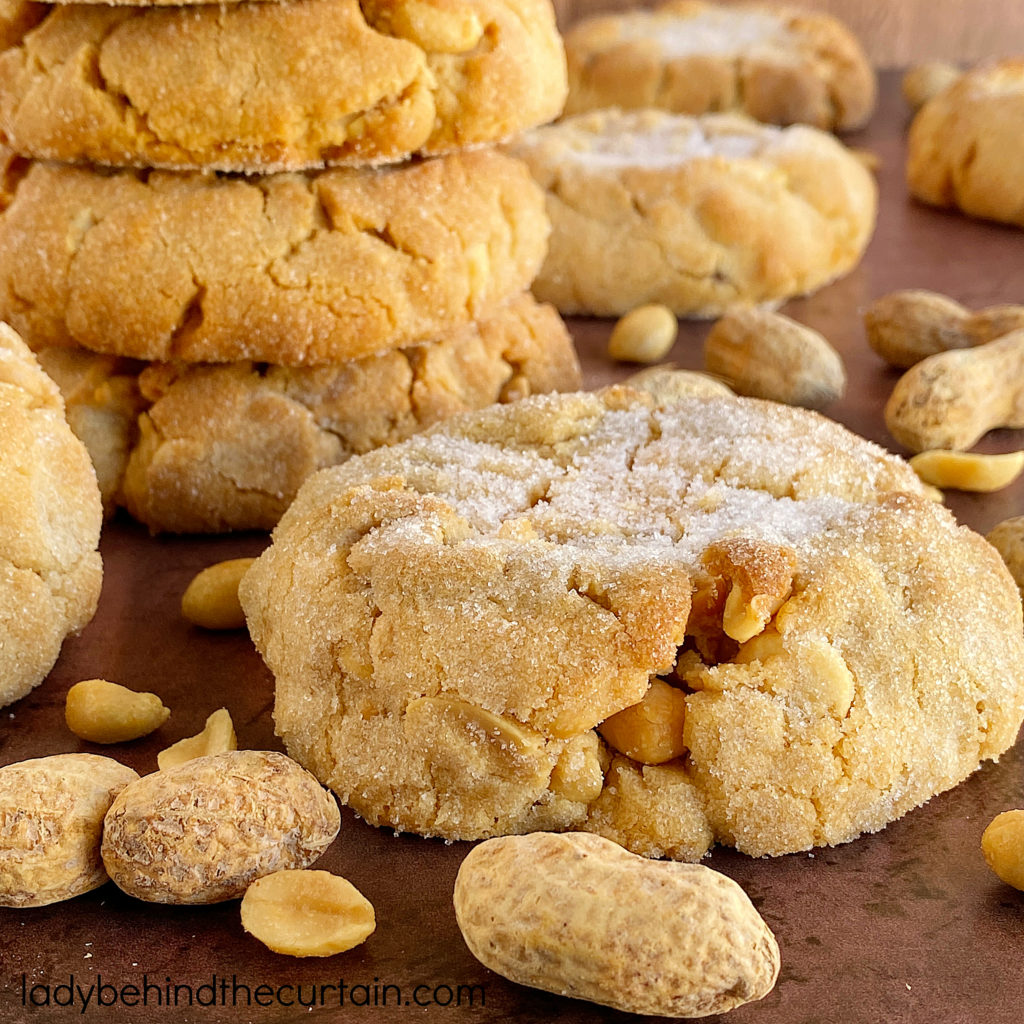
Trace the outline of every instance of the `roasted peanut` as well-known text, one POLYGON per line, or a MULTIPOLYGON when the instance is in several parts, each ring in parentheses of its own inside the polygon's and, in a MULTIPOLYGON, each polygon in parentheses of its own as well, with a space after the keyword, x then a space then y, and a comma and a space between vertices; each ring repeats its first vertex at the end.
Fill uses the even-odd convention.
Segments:
POLYGON ((995 455, 990 455, 942 450, 930 450, 918 454, 910 459, 910 465, 924 483, 941 488, 977 492, 991 492, 1009 485, 1024 470, 1024 451, 995 455))
POLYGON ((157 758, 158 767, 162 770, 198 757, 237 749, 237 741, 230 714, 226 708, 222 708, 210 715, 206 720, 204 729, 198 734, 178 741, 158 753, 157 758))
POLYGON ((658 403, 669 403, 683 397, 731 397, 734 393, 727 385, 705 373, 678 369, 669 364, 659 366, 652 366, 638 372, 625 379, 624 383, 651 394, 658 403))
POLYGON ((998 551, 1024 597, 1024 515, 1005 520, 997 524, 985 537, 998 551))
POLYGON ((103 818, 115 796, 129 783, 139 778, 135 771, 110 758, 88 753, 54 755, 10 764, 0 768, 0 905, 10 907, 42 906, 74 897, 102 885, 108 878, 99 854, 103 818))
POLYGON ((256 880, 246 890, 240 909, 243 928, 274 952, 294 956, 331 956, 361 944, 375 930, 375 916, 373 906, 350 882, 340 876, 321 870, 292 869, 277 871, 256 880))
POLYGON ((487 840, 470 851, 460 867, 454 891, 455 916, 469 949, 485 966, 518 983, 636 1013, 677 1017, 716 1014, 767 995, 779 971, 779 952, 774 936, 737 883, 703 865, 647 860, 598 835, 538 833, 487 840))
POLYGON ((340 816, 334 797, 297 763, 277 752, 242 750, 196 758, 139 779, 120 792, 105 816, 101 856, 110 878, 128 894, 151 902, 191 904, 216 902, 241 896, 253 880, 281 868, 306 867, 321 854, 339 832, 340 816))
POLYGON ((228 630, 245 627, 245 618, 238 596, 238 585, 255 558, 238 558, 213 564, 196 575, 185 590, 180 604, 183 618, 194 624, 210 630, 228 630))
POLYGON ((707 336, 704 348, 705 367, 709 373, 722 378, 737 394, 817 409, 839 398, 845 392, 846 376, 841 357, 819 333, 782 315, 758 307, 734 309, 718 320, 707 336))
POLYGON ((1008 884, 1020 890, 1024 890, 1024 809, 1013 809, 999 814, 989 824, 982 835, 981 844, 983 854, 988 865, 999 878, 1008 884))
POLYGON ((1024 427, 1024 330, 1018 330, 976 348, 943 352, 926 358, 909 369, 897 383, 885 407, 885 420, 892 437, 912 451, 920 452, 932 449, 962 450, 972 447, 987 431, 1000 427, 1024 427))
POLYGON ((903 97, 912 111, 916 111, 928 101, 961 77, 963 71, 955 65, 941 61, 928 61, 913 66, 905 73, 901 81, 901 90, 903 97))
POLYGON ((905 290, 891 293, 875 301, 864 314, 864 325, 869 346, 890 365, 901 368, 909 368, 930 355, 951 350, 977 347, 1024 327, 1024 306, 1006 305, 991 307, 973 313, 959 303, 939 293, 920 290, 905 290))
POLYGON ((608 344, 608 354, 613 359, 627 362, 654 363, 664 358, 672 348, 678 332, 678 322, 675 314, 668 307, 658 304, 649 304, 637 307, 619 319, 613 327, 608 344))
POLYGON ((133 691, 121 685, 100 679, 90 679, 74 684, 67 692, 65 706, 65 720, 68 727, 75 735, 90 742, 109 744, 130 741, 149 734, 161 726, 170 715, 170 711, 155 693, 133 691))
POLYGON ((612 748, 636 761, 646 764, 660 764, 682 756, 686 749, 683 740, 683 725, 686 707, 686 694, 660 679, 653 679, 647 692, 641 701, 609 717, 597 728, 601 735, 612 748))
POLYGON ((569 740, 559 756, 550 776, 549 787, 552 792, 569 800, 588 804, 600 794, 604 784, 604 774, 600 759, 600 743, 596 733, 591 730, 569 740))

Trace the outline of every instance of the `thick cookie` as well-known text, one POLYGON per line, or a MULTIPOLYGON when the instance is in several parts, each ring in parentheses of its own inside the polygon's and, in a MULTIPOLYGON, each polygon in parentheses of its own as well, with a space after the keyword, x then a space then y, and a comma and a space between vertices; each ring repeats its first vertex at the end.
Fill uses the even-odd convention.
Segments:
POLYGON ((749 399, 690 397, 659 407, 651 396, 620 387, 594 395, 546 396, 459 416, 397 445, 361 456, 309 478, 240 589, 251 633, 276 678, 275 724, 289 751, 370 822, 456 839, 549 828, 591 828, 647 854, 697 859, 715 838, 754 854, 776 854, 847 840, 882 825, 956 782, 1011 745, 1024 714, 1024 634, 1017 591, 994 549, 927 499, 908 465, 814 413, 749 399), (645 700, 653 676, 665 676, 686 713, 667 763, 647 765, 612 749, 600 735, 610 717, 645 700))
POLYGON ((77 350, 46 348, 39 356, 65 394, 70 421, 97 463, 108 509, 120 503, 155 532, 221 532, 236 529, 268 529, 276 523, 305 478, 316 470, 405 437, 458 412, 553 390, 574 390, 581 379, 571 339, 556 312, 523 295, 489 317, 428 344, 324 367, 289 368, 244 362, 216 365, 152 364, 140 372, 112 358, 77 350))
POLYGON ((15 151, 40 158, 128 166, 260 171, 397 161, 414 154, 431 155, 504 139, 557 116, 566 96, 565 57, 549 0, 290 0, 286 3, 211 4, 160 8, 72 4, 53 7, 39 23, 19 37, 17 25, 30 25, 40 4, 27 17, 16 0, 5 0, 0 26, 10 48, 0 57, 0 128, 15 151))
POLYGON ((87 452, 66 423, 60 391, 44 373, 22 340, 5 324, 0 324, 0 579, 0 707, 20 698, 41 682, 53 666, 65 638, 86 626, 95 611, 102 581, 102 566, 98 546, 101 522, 100 494, 87 452))
POLYGON ((556 305, 562 312, 619 315, 642 303, 660 301, 682 315, 716 316, 736 302, 775 302, 810 292, 850 270, 858 262, 874 228, 878 190, 868 170, 832 136, 803 125, 779 130, 736 115, 707 115, 698 119, 656 111, 631 112, 595 111, 529 133, 509 148, 526 161, 545 191, 553 230, 548 255, 533 290, 538 297, 556 305))
POLYGON ((908 142, 907 179, 911 193, 920 200, 940 207, 957 207, 969 215, 1024 227, 1024 175, 1020 174, 1024 156, 1024 59, 1013 59, 990 64, 966 73, 920 108, 911 126, 908 142))
POLYGON ((826 130, 847 130, 864 126, 875 108, 876 77, 859 42, 841 22, 827 15, 775 4, 739 4, 724 6, 692 0, 672 0, 653 11, 636 10, 593 17, 574 25, 565 36, 570 86, 566 109, 568 115, 605 107, 632 109, 654 107, 692 115, 721 111, 741 111, 761 121, 779 124, 807 123, 826 130))
POLYGON ((485 315, 529 286, 543 260, 549 230, 542 194, 522 164, 488 148, 385 169, 336 169, 315 173, 252 177, 100 170, 8 160, 8 207, 0 217, 0 315, 20 331, 32 348, 68 344, 139 359, 223 362, 246 359, 290 365, 336 362, 420 342, 485 315))

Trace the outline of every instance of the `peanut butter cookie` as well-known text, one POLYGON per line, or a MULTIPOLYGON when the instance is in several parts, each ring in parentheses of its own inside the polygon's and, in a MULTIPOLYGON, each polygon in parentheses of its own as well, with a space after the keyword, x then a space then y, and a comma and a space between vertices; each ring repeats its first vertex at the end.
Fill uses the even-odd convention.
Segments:
POLYGON ((41 682, 53 666, 65 637, 82 629, 94 615, 102 580, 102 565, 98 548, 101 520, 100 494, 87 452, 66 423, 60 392, 39 366, 29 349, 8 325, 0 324, 0 499, 0 707, 20 698, 41 682))
POLYGON ((764 122, 780 124, 807 123, 824 130, 848 130, 864 126, 875 108, 876 78, 860 43, 844 24, 829 15, 781 5, 750 3, 723 5, 686 0, 671 0, 652 11, 636 10, 601 15, 578 22, 565 35, 570 87, 566 110, 569 115, 607 106, 628 109, 652 107, 688 114, 738 110, 764 122))
POLYGON ((0 30, 9 47, 0 57, 0 127, 13 149, 27 156, 122 166, 232 170, 252 172, 398 161, 415 154, 431 155, 504 139, 557 116, 566 96, 565 57, 549 0, 291 0, 286 3, 243 3, 148 7, 68 4, 50 8, 6 0, 0 11, 0 30))
POLYGON ((813 291, 852 269, 859 260, 874 228, 877 200, 876 183, 859 161, 830 135, 804 125, 778 129, 735 115, 708 115, 696 118, 656 111, 624 112, 594 111, 527 134, 509 149, 525 160, 546 192, 553 233, 548 255, 533 290, 565 313, 618 315, 646 302, 661 302, 681 315, 717 316, 734 303, 776 302, 813 291))
POLYGON ((956 207, 969 215, 1024 227, 1024 178, 1019 171, 1024 157, 1024 59, 1011 59, 982 66, 961 76, 922 107, 912 123, 908 141, 907 178, 911 193, 923 202, 942 207, 956 207))
POLYGON ((648 394, 621 387, 594 394, 546 396, 459 416, 395 446, 363 455, 309 478, 239 589, 251 633, 276 678, 275 724, 290 752, 370 822, 452 839, 543 829, 590 828, 645 854, 697 860, 715 839, 759 856, 842 842, 880 827, 958 781, 1012 744, 1024 713, 1024 631, 1017 591, 995 550, 932 502, 907 464, 812 412, 749 399, 693 396, 660 405, 648 394), (633 727, 608 728, 614 717, 633 711, 633 727))
POLYGON ((65 344, 145 360, 201 362, 259 361, 287 365, 332 363, 415 344, 486 315, 528 287, 543 260, 549 230, 542 194, 521 162, 484 148, 385 169, 345 169, 254 177, 100 170, 18 160, 7 154, 7 209, 0 217, 0 315, 18 329, 32 348, 65 344))
POLYGON ((79 350, 48 348, 39 355, 64 392, 71 424, 86 443, 99 469, 108 510, 120 504, 156 532, 196 533, 273 527, 309 473, 380 445, 392 443, 457 412, 552 390, 572 390, 580 385, 579 368, 570 337, 556 312, 522 295, 489 317, 422 345, 321 367, 293 368, 247 362, 224 364, 151 364, 139 366, 79 350))

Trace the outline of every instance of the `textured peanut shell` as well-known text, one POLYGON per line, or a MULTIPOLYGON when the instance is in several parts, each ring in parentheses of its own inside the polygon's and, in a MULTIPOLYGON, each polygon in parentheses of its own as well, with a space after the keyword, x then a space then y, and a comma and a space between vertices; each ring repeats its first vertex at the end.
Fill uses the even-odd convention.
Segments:
POLYGON ((952 350, 932 355, 911 367, 896 384, 884 410, 886 425, 893 437, 912 451, 920 452, 932 449, 964 450, 970 448, 988 431, 999 427, 1016 428, 1024 426, 1024 329, 1011 332, 977 348, 952 350))
POLYGON ((533 835, 492 839, 474 848, 464 860, 456 880, 453 900, 459 927, 472 953, 487 967, 518 983, 640 1014, 697 1017, 720 1013, 765 996, 773 988, 781 962, 775 937, 738 884, 705 866, 646 860, 601 837, 582 833, 533 835))
POLYGON ((0 767, 0 905, 10 907, 41 906, 68 899, 101 886, 108 878, 99 854, 103 818, 115 796, 139 775, 113 759, 91 753, 58 754, 0 767))
POLYGON ((341 817, 333 797, 294 761, 277 752, 242 750, 204 756, 147 776, 121 792, 106 815, 101 856, 112 880, 126 893, 150 902, 192 904, 213 903, 241 896, 252 881, 278 869, 307 867, 326 849, 338 832, 341 817))

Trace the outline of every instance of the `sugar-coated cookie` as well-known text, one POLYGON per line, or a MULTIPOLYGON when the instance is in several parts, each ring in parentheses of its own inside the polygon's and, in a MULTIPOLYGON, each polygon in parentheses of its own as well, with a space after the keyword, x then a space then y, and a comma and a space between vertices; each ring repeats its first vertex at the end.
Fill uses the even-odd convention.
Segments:
POLYGON ((0 129, 13 149, 27 156, 122 166, 265 171, 397 161, 414 154, 430 155, 503 139, 557 116, 567 94, 564 52, 549 0, 319 0, 150 7, 69 4, 53 7, 5 0, 0 10, 0 33, 10 47, 0 56, 0 129))
POLYGON ((781 129, 729 114, 690 117, 649 110, 632 112, 594 111, 528 133, 508 148, 526 161, 546 193, 552 233, 548 256, 533 287, 536 295, 566 313, 621 314, 643 303, 660 301, 682 315, 718 316, 733 303, 776 302, 813 291, 855 267, 874 229, 877 201, 876 183, 860 161, 829 134, 803 125, 781 129))
POLYGON ((528 287, 543 260, 549 229, 542 193, 521 163, 490 149, 481 149, 383 169, 343 169, 253 177, 100 170, 7 158, 7 209, 0 217, 0 315, 19 330, 34 350, 50 345, 71 345, 139 359, 225 362, 244 359, 290 365, 336 362, 416 343, 485 315, 528 287))
POLYGON ((224 364, 150 364, 144 368, 79 349, 48 348, 39 357, 64 392, 70 421, 96 461, 108 510, 120 505, 155 532, 197 533, 273 527, 309 473, 380 445, 392 443, 458 412, 553 390, 570 391, 580 386, 579 367, 570 337, 556 312, 523 294, 484 320, 422 345, 323 367, 291 368, 247 362, 224 364))
POLYGON ((687 0, 671 0, 652 11, 636 10, 600 15, 578 22, 565 35, 570 87, 565 113, 572 114, 603 107, 639 108, 654 107, 689 114, 736 110, 762 121, 779 124, 806 123, 825 130, 844 130, 862 127, 874 111, 876 95, 875 75, 860 43, 842 22, 825 14, 777 4, 748 3, 724 5, 687 0))
POLYGON ((98 547, 102 509, 96 476, 85 449, 66 423, 60 391, 41 369, 27 345, 5 324, 0 323, 0 576, 0 707, 24 696, 50 672, 66 637, 84 628, 95 612, 102 580, 102 565, 98 547))
POLYGON ((749 399, 694 396, 659 405, 651 395, 621 386, 595 394, 543 396, 459 416, 395 446, 360 456, 308 479, 239 590, 253 639, 276 677, 275 724, 289 751, 371 823, 456 839, 564 827, 594 830, 645 854, 696 860, 715 839, 759 856, 837 843, 878 828, 963 778, 1012 744, 1024 713, 1024 632, 1017 590, 994 549, 929 500, 907 464, 812 412, 749 399), (627 730, 609 728, 612 717, 651 698, 658 699, 636 716, 671 733, 638 759, 627 730))
POLYGON ((907 178, 911 193, 922 201, 941 207, 956 207, 969 215, 1024 227, 1024 175, 1020 172, 1024 156, 1024 59, 1011 59, 982 66, 961 76, 922 107, 912 123, 908 139, 907 178))

